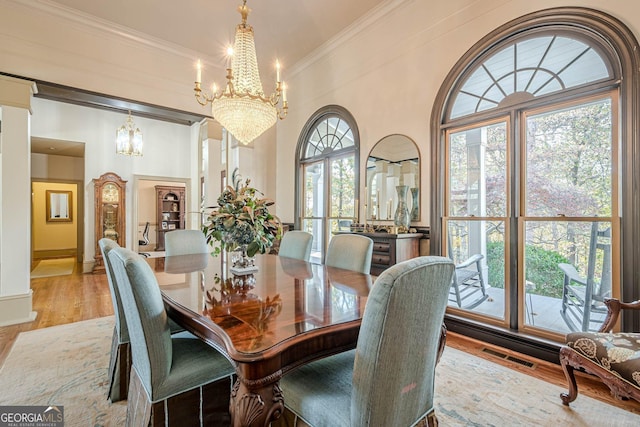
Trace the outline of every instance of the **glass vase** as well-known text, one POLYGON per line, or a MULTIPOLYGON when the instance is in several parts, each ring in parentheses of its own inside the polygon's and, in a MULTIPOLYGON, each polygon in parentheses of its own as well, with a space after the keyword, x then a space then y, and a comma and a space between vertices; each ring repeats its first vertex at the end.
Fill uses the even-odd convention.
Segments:
POLYGON ((412 206, 411 213, 410 217, 411 221, 417 221, 419 216, 419 188, 415 187, 411 188, 412 202, 412 206))
POLYGON ((398 197, 398 201, 394 217, 394 225, 399 228, 399 232, 404 232, 408 231, 409 226, 410 222, 410 214, 407 203, 407 199, 408 185, 401 185, 396 187, 398 197))

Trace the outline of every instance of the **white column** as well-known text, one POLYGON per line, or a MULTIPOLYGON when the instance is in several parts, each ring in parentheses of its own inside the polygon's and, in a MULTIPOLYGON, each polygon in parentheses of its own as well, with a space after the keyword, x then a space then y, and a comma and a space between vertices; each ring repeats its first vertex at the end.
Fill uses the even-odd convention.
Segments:
POLYGON ((31 209, 31 192, 30 175, 31 171, 30 134, 30 103, 32 95, 37 91, 33 82, 8 77, 0 76, 0 106, 2 114, 2 129, 0 135, 0 184, 2 199, 0 218, 0 326, 25 322, 34 320, 36 314, 32 309, 32 292, 30 287, 31 209))

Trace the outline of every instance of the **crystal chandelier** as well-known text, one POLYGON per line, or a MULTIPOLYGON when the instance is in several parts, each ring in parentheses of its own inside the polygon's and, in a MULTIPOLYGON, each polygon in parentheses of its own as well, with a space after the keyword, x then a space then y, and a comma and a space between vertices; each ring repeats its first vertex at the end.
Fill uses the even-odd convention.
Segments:
POLYGON ((248 144, 276 123, 278 118, 282 119, 286 117, 288 109, 286 97, 286 86, 280 79, 280 64, 276 61, 276 85, 275 92, 267 97, 263 91, 258 69, 254 41, 253 28, 246 23, 250 10, 243 0, 243 5, 238 7, 243 22, 236 27, 234 48, 231 52, 231 67, 227 68, 226 85, 219 93, 214 83, 212 95, 204 93, 201 89, 201 64, 198 60, 195 88, 195 95, 197 102, 204 106, 211 102, 212 116, 239 141, 244 144, 248 144), (282 107, 278 107, 282 96, 282 107))
POLYGON ((116 150, 117 154, 120 154, 134 156, 142 156, 143 139, 141 130, 135 127, 130 110, 128 113, 128 117, 125 124, 118 128, 116 139, 116 150))

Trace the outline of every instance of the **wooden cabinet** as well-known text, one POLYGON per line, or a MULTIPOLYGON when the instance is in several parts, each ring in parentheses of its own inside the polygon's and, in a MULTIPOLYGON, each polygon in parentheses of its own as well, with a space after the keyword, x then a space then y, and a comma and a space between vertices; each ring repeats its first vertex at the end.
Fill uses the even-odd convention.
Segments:
POLYGON ((104 270, 104 262, 101 251, 98 245, 98 241, 103 238, 109 238, 115 241, 121 246, 125 247, 125 209, 126 181, 122 180, 116 173, 108 172, 98 178, 93 180, 94 184, 95 232, 95 258, 96 262, 94 268, 98 271, 104 270))
POLYGON ((165 233, 175 230, 185 228, 185 187, 161 186, 155 186, 157 203, 157 244, 155 251, 165 251, 165 233))
POLYGON ((423 235, 419 233, 405 233, 401 234, 379 233, 356 233, 370 238, 374 241, 370 274, 377 276, 383 271, 397 263, 419 256, 419 242, 423 235))

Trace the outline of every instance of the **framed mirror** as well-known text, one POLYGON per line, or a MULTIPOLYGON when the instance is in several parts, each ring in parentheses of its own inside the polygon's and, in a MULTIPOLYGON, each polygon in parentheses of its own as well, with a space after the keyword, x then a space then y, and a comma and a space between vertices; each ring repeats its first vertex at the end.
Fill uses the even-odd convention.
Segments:
POLYGON ((72 222, 72 191, 66 191, 46 190, 46 222, 72 222))
POLYGON ((399 198, 405 196, 412 222, 420 220, 420 156, 418 148, 414 141, 405 135, 393 134, 383 138, 376 143, 372 149, 367 160, 366 179, 366 217, 368 221, 384 220, 393 221, 399 198), (406 185, 406 188, 398 188, 406 185))

